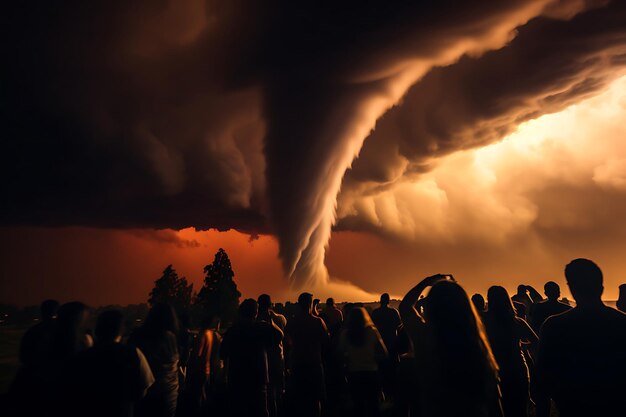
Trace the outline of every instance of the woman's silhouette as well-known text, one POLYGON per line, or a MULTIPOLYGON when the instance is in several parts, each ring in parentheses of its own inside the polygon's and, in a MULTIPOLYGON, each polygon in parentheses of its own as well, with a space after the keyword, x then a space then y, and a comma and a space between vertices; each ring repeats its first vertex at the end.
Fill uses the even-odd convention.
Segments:
POLYGON ((498 367, 490 348, 481 322, 464 289, 449 276, 435 275, 423 280, 406 294, 400 305, 400 310, 405 327, 413 343, 415 351, 419 401, 422 417, 484 417, 501 415, 498 385, 498 367), (420 296, 427 287, 433 287, 424 299, 420 301, 420 296), (416 309, 418 299, 423 306, 416 309))
POLYGON ((362 307, 356 307, 351 310, 346 322, 346 326, 340 335, 338 349, 345 357, 347 362, 349 390, 354 406, 353 416, 379 416, 379 400, 381 389, 379 378, 379 362, 387 357, 387 351, 379 333, 366 310, 362 307))
POLYGON ((144 354, 151 368, 156 382, 148 390, 148 394, 138 403, 136 411, 138 416, 173 417, 175 413, 178 395, 178 369, 179 359, 177 334, 178 330, 178 324, 175 312, 170 305, 163 303, 153 305, 143 326, 136 330, 129 339, 129 343, 139 348, 144 354))
POLYGON ((500 286, 491 286, 488 291, 488 310, 485 315, 485 324, 492 349, 500 368, 500 373, 503 411, 507 417, 526 417, 529 398, 529 370, 522 349, 522 344, 531 344, 539 341, 537 336, 526 321, 516 316, 512 302, 506 289, 500 286))

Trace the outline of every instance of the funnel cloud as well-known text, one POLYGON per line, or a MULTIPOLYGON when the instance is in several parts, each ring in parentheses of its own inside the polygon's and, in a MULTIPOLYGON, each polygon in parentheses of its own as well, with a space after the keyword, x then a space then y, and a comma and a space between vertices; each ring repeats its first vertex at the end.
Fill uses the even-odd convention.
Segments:
MULTIPOLYGON (((330 279, 324 261, 333 228, 389 234, 399 207, 385 211, 373 198, 432 171, 439 157, 496 142, 524 123, 600 93, 626 65, 626 5, 622 2, 562 0, 399 2, 368 1, 270 2, 184 0, 143 2, 39 2, 10 6, 7 28, 9 43, 4 79, 1 163, 3 177, 0 222, 3 226, 85 226, 116 229, 235 229, 252 235, 275 234, 284 270, 294 288, 327 288, 330 279)), ((333 286, 344 292, 352 284, 337 282, 333 286)))

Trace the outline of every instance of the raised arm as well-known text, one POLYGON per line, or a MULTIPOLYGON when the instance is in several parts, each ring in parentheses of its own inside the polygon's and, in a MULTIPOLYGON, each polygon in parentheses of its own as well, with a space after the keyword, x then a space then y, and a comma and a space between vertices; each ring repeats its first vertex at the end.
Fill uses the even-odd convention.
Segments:
POLYGON ((403 320, 405 320, 417 317, 421 320, 422 318, 415 306, 418 301, 420 296, 426 288, 433 285, 437 282, 446 279, 444 275, 436 274, 437 275, 430 276, 424 279, 409 291, 402 300, 399 306, 399 310, 403 320))
POLYGON ((533 303, 537 303, 540 302, 544 300, 543 296, 533 287, 529 285, 526 285, 526 288, 533 303))

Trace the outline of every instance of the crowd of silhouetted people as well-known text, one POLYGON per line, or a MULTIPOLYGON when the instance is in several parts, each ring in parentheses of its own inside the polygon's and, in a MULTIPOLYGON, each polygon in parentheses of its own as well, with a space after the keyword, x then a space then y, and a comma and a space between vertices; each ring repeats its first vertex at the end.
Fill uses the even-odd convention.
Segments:
POLYGON ((560 300, 560 285, 551 281, 544 285, 544 296, 530 286, 520 285, 512 298, 503 286, 491 286, 485 297, 475 293, 471 298, 452 276, 439 274, 425 278, 406 293, 397 310, 391 307, 389 294, 382 294, 379 307, 370 312, 359 303, 345 303, 340 310, 331 297, 323 305, 309 293, 302 293, 295 304, 273 304, 268 294, 241 302, 236 319, 224 330, 216 317, 207 317, 192 331, 187 315, 178 316, 168 304, 155 304, 139 328, 126 329, 123 313, 110 309, 98 315, 93 333, 87 328, 89 309, 79 301, 61 305, 50 299, 41 305, 41 321, 24 334, 20 349, 21 367, 11 387, 8 415, 181 417, 212 416, 270 417, 294 416, 523 417, 574 416, 626 416, 626 314, 626 286, 621 284, 617 310, 602 303, 603 277, 600 268, 588 259, 575 259, 565 267, 565 277, 576 307, 560 300))

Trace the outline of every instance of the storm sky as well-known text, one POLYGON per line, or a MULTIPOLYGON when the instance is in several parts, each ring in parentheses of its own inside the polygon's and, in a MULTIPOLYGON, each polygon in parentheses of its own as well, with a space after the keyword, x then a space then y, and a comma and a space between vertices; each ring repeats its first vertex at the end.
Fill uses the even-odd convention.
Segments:
POLYGON ((202 268, 220 246, 229 252, 245 297, 267 290, 285 298, 303 288, 342 299, 364 299, 383 290, 401 296, 417 278, 433 272, 453 273, 472 293, 499 282, 512 289, 521 281, 539 286, 549 278, 563 283, 562 268, 574 256, 596 259, 605 272, 606 297, 615 298, 618 283, 626 281, 626 221, 626 126, 626 3, 618 1, 548 0, 526 1, 355 2, 147 1, 31 3, 9 9, 7 63, 2 73, 1 205, 0 210, 1 302, 32 303, 43 297, 78 298, 94 303, 140 302, 167 263, 171 263, 200 286, 202 268))

